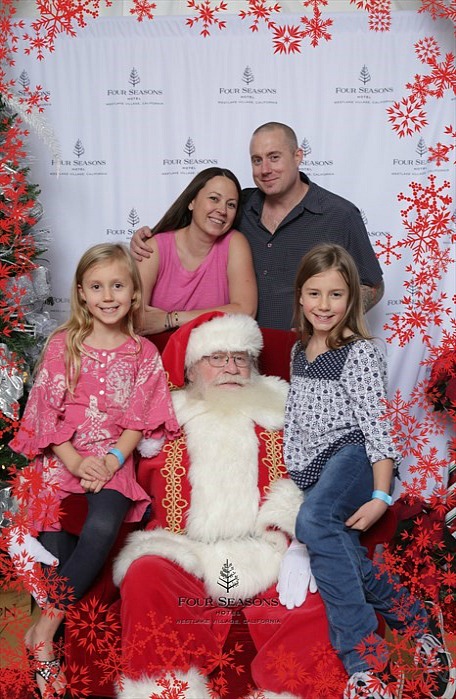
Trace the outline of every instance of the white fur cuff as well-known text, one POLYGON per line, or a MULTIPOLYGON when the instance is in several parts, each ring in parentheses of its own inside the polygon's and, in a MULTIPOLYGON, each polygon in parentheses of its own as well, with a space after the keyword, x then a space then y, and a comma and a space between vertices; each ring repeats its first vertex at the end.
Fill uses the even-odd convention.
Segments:
POLYGON ((142 438, 137 446, 137 449, 143 458, 151 458, 157 455, 160 451, 164 443, 165 439, 164 437, 158 439, 150 438, 142 438))

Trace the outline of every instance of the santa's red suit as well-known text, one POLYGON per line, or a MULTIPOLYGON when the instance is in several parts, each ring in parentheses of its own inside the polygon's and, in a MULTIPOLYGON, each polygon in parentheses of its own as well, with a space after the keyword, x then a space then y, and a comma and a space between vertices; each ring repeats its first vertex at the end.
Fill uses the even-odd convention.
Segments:
POLYGON ((227 621, 238 603, 242 607, 257 653, 250 670, 262 697, 300 698, 335 697, 334 686, 345 681, 344 670, 330 650, 325 611, 319 594, 309 594, 303 606, 290 610, 279 604, 276 587, 281 560, 293 535, 296 516, 302 497, 296 485, 287 479, 282 457, 282 430, 287 383, 274 377, 259 377, 251 384, 231 391, 213 390, 203 399, 194 398, 187 389, 172 393, 178 420, 184 436, 165 445, 158 457, 142 461, 138 477, 143 487, 154 497, 154 528, 133 535, 115 564, 115 582, 121 586, 123 651, 126 669, 118 696, 124 699, 147 699, 151 696, 175 696, 166 689, 188 687, 175 695, 189 699, 210 699, 206 676, 220 662, 220 650, 230 627, 227 621), (328 682, 328 693, 317 684, 328 682))

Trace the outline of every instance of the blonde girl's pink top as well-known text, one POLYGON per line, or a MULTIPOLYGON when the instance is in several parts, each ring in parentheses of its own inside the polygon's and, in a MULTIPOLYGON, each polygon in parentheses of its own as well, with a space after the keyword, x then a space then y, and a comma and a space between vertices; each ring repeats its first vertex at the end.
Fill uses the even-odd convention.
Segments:
POLYGON ((216 240, 209 253, 198 268, 192 272, 183 267, 177 253, 175 231, 156 234, 155 239, 158 247, 160 259, 157 280, 151 295, 150 305, 167 311, 178 310, 196 310, 204 308, 210 308, 228 304, 230 300, 227 271, 230 241, 234 231, 230 231, 216 240))
MULTIPOLYGON (((146 437, 175 437, 179 432, 161 359, 156 346, 144 338, 139 338, 139 344, 130 338, 120 346, 112 350, 93 349, 87 345, 81 359, 81 373, 73 395, 66 389, 64 357, 66 332, 56 335, 50 342, 30 394, 20 427, 9 447, 33 460, 29 466, 33 471, 27 505, 32 525, 39 531, 59 530, 58 503, 70 493, 85 493, 78 480, 54 454, 50 446, 70 441, 79 454, 103 457, 125 429, 138 430, 146 437)), ((114 489, 133 501, 125 521, 140 521, 151 499, 136 481, 134 457, 130 455, 104 488, 114 489)))

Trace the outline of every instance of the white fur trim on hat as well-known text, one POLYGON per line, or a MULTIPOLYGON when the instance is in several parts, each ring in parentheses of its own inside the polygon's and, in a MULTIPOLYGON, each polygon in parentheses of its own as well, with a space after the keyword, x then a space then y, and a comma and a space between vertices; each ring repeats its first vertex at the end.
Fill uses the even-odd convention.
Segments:
POLYGON ((263 346, 263 339, 261 331, 256 321, 248 315, 240 314, 227 314, 223 316, 214 318, 210 321, 196 328, 191 332, 187 346, 185 361, 185 367, 189 368, 204 356, 217 351, 247 351, 254 359, 258 357, 263 346))

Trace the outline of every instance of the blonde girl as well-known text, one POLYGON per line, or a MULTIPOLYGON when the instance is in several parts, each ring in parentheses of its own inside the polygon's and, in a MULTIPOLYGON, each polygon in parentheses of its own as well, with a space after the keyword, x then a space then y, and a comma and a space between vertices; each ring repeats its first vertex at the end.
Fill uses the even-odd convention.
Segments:
POLYGON ((60 560, 59 585, 51 583, 57 574, 51 569, 48 600, 37 621, 27 632, 25 642, 33 661, 38 687, 43 696, 60 696, 64 691, 64 680, 53 647, 54 636, 71 601, 80 599, 89 588, 106 560, 122 521, 140 521, 150 500, 135 478, 133 452, 142 435, 160 437, 175 434, 178 430, 160 357, 154 344, 134 333, 142 301, 140 280, 135 264, 126 248, 121 245, 99 244, 87 250, 78 264, 71 292, 71 311, 69 320, 51 335, 45 348, 19 430, 9 447, 31 459, 30 467, 41 476, 42 485, 27 503, 32 529, 41 533, 40 542, 60 560), (58 515, 58 505, 69 493, 84 493, 89 511, 78 539, 61 530, 58 515))

